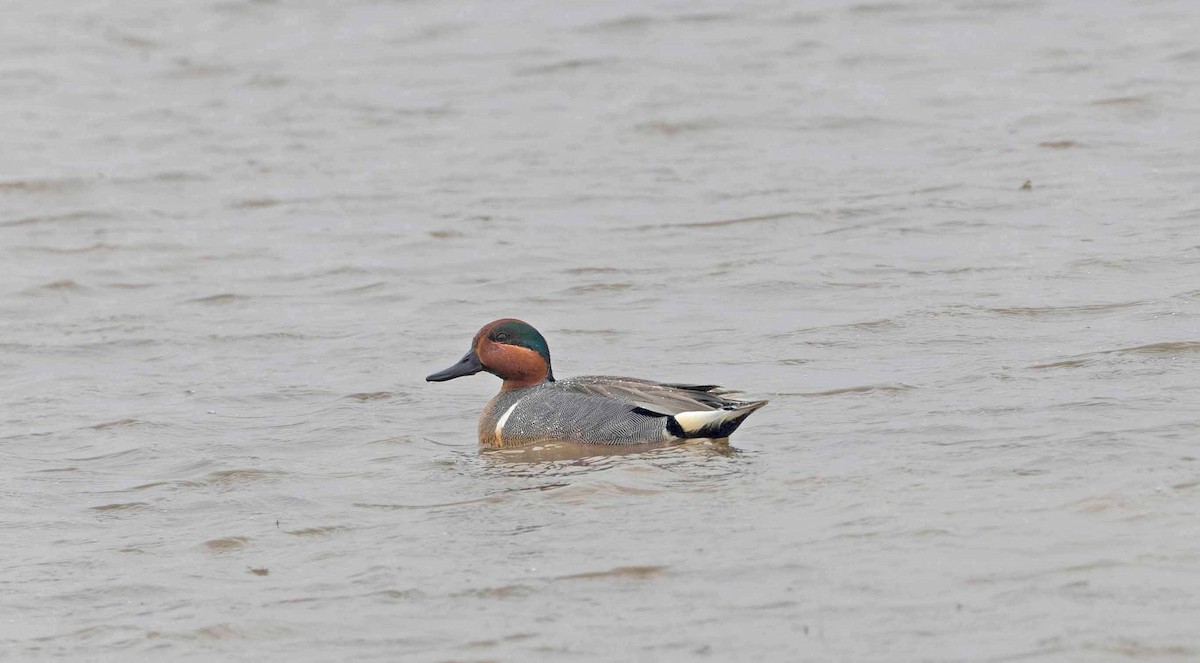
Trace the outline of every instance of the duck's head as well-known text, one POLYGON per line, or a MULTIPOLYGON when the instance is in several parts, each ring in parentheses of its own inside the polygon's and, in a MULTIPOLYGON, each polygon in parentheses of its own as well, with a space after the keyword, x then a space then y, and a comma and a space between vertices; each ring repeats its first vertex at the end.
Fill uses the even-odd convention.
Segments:
POLYGON ((444 381, 484 371, 494 374, 504 380, 503 389, 526 388, 546 381, 554 381, 551 366, 549 349, 544 337, 532 326, 520 320, 505 318, 488 323, 478 331, 473 340, 471 348, 457 363, 442 371, 427 376, 426 381, 444 381))

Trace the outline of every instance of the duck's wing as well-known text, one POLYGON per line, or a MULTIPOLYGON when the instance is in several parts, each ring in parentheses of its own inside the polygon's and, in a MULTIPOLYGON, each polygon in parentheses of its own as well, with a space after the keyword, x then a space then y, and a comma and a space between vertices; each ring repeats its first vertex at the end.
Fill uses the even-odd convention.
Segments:
POLYGON ((561 380, 556 383, 559 387, 577 393, 604 397, 624 402, 651 413, 666 416, 689 412, 719 409, 739 402, 721 396, 727 391, 715 385, 697 385, 661 383, 641 379, 613 376, 584 376, 561 380))

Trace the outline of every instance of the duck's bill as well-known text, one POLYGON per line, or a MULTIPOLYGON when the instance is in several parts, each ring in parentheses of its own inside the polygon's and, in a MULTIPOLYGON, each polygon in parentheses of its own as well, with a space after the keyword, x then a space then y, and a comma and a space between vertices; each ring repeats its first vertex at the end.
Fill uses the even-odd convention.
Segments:
POLYGON ((426 381, 447 381, 456 378, 474 374, 484 370, 484 366, 473 349, 467 353, 455 364, 444 370, 430 375, 426 377, 426 381))

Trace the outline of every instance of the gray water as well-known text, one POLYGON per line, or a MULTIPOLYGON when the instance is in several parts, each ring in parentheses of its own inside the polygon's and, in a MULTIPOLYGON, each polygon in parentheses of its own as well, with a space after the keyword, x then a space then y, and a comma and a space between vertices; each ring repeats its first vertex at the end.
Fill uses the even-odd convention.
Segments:
POLYGON ((1104 661, 1200 659, 1200 53, 1200 5, 1189 1, 1083 2, 530 3, 64 0, 6 4, 0 32, 0 655, 98 660, 736 661, 1104 661), (488 375, 429 385, 422 377, 458 359, 481 324, 504 315, 526 318, 549 338, 557 375, 610 374, 727 385, 771 401, 725 447, 698 445, 630 455, 545 459, 479 452, 474 420, 499 383, 488 375))

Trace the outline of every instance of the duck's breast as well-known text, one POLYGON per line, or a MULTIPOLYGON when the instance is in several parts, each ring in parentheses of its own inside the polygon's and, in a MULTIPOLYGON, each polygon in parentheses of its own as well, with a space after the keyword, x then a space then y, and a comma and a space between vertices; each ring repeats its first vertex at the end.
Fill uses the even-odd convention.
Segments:
POLYGON ((488 402, 480 416, 478 428, 478 435, 480 444, 485 446, 494 447, 504 446, 500 439, 501 431, 506 424, 505 415, 510 414, 513 408, 530 389, 501 391, 488 402))

